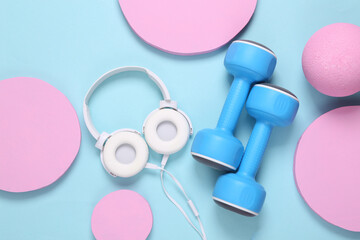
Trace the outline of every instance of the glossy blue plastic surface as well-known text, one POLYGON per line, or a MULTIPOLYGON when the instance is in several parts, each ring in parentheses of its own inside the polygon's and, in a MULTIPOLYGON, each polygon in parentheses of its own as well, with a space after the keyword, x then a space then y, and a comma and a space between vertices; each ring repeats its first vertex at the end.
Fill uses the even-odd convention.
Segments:
POLYGON ((299 103, 295 96, 273 87, 265 85, 259 84, 254 86, 249 95, 246 105, 248 113, 257 120, 252 132, 239 168, 236 174, 227 174, 220 177, 215 186, 213 194, 214 200, 223 200, 225 204, 230 205, 236 210, 237 208, 252 215, 257 215, 260 211, 264 203, 266 194, 264 188, 255 181, 255 177, 261 163, 262 158, 269 140, 273 126, 285 126, 291 124, 295 117, 299 107, 299 103))
POLYGON ((246 41, 235 41, 230 46, 225 57, 224 64, 226 68, 234 77, 231 87, 223 107, 217 126, 215 130, 207 129, 198 132, 194 140, 192 147, 192 153, 195 159, 217 169, 232 171, 236 170, 239 166, 244 149, 242 143, 237 139, 233 135, 236 126, 245 102, 252 84, 268 80, 271 76, 276 65, 276 56, 269 50, 260 45, 246 41))

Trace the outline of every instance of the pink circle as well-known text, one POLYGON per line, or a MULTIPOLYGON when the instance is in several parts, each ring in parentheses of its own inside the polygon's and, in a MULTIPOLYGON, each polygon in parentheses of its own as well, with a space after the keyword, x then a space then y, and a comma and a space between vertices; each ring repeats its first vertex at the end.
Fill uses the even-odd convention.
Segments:
POLYGON ((59 91, 48 83, 34 78, 18 77, 0 81, 0 176, 0 189, 11 192, 24 192, 39 189, 47 186, 54 182, 62 176, 70 166, 77 155, 80 145, 81 136, 79 122, 75 111, 68 99, 59 91))
POLYGON ((121 240, 119 239, 133 240, 146 239, 150 233, 153 223, 153 219, 151 209, 147 201, 139 194, 130 190, 118 190, 107 195, 96 205, 92 215, 92 218, 91 222, 93 234, 97 240, 121 240))
POLYGON ((249 21, 255 10, 257 0, 229 0, 225 1, 217 0, 183 0, 179 1, 165 0, 119 0, 123 13, 129 24, 136 34, 146 42, 152 46, 169 53, 180 55, 193 55, 205 53, 213 51, 224 45, 237 35, 246 25, 249 21))
POLYGON ((324 219, 330 223, 345 229, 352 231, 360 231, 360 169, 360 126, 359 122, 360 118, 360 106, 349 106, 347 107, 341 107, 324 114, 318 118, 309 126, 300 139, 298 144, 294 162, 294 175, 298 190, 311 209, 324 219))
POLYGON ((360 28, 359 26, 347 23, 337 23, 323 27, 312 36, 307 43, 303 52, 302 60, 303 70, 306 78, 312 86, 322 93, 330 96, 339 97, 348 96, 360 91, 360 50, 359 46, 360 40, 360 28))

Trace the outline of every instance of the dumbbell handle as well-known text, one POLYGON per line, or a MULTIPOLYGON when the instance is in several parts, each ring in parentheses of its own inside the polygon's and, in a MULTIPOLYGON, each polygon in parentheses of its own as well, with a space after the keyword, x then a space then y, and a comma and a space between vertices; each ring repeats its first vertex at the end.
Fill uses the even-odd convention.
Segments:
POLYGON ((260 166, 262 159, 264 153, 269 139, 272 131, 272 126, 266 123, 259 121, 257 121, 255 125, 249 140, 246 148, 245 153, 241 162, 240 167, 237 172, 237 174, 246 175, 251 177, 255 177, 258 170, 260 166))
POLYGON ((217 127, 226 131, 233 133, 237 124, 241 112, 244 105, 250 89, 250 82, 245 79, 235 78, 232 84, 224 105, 218 122, 217 127))

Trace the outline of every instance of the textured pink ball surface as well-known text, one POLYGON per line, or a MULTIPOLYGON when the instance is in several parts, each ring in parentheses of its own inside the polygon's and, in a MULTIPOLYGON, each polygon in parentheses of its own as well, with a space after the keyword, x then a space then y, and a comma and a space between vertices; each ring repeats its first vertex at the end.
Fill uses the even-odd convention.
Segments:
POLYGON ((311 209, 328 222, 335 225, 348 230, 360 232, 360 149, 359 145, 360 141, 360 106, 349 106, 335 109, 324 114, 315 120, 305 131, 299 141, 295 155, 294 168, 294 174, 297 187, 299 192, 311 209))
POLYGON ((303 69, 305 76, 312 86, 322 93, 330 96, 339 97, 348 96, 360 91, 360 27, 349 23, 335 23, 325 27, 316 32, 308 41, 303 52, 302 61, 303 69))
POLYGON ((148 44, 161 50, 170 53, 180 55, 192 55, 206 53, 217 49, 224 45, 237 35, 247 24, 255 11, 257 0, 153 0, 119 0, 122 11, 127 21, 135 33, 148 44))
POLYGON ((148 236, 152 228, 153 220, 151 209, 147 201, 139 194, 130 190, 118 190, 107 195, 97 204, 93 212, 91 222, 93 234, 97 240, 145 240, 148 236))
POLYGON ((80 125, 75 110, 65 95, 51 85, 39 79, 22 77, 18 77, 0 81, 0 189, 11 192, 24 192, 39 189, 47 186, 54 182, 62 176, 72 164, 79 150, 81 138, 80 125))

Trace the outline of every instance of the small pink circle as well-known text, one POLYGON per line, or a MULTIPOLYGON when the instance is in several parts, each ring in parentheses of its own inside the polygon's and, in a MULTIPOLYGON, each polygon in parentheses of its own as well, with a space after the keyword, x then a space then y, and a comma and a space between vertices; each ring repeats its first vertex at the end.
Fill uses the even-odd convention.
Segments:
POLYGON ((152 228, 153 220, 151 209, 147 201, 139 194, 130 190, 118 190, 107 195, 96 205, 92 215, 91 223, 94 236, 98 240, 138 240, 147 238, 152 228))
POLYGON ((339 97, 348 96, 360 91, 360 50, 359 46, 360 40, 360 27, 356 25, 347 23, 336 23, 324 27, 317 31, 308 41, 303 52, 302 60, 303 70, 306 78, 312 86, 322 93, 330 96, 339 97))
POLYGON ((246 25, 249 21, 255 10, 257 0, 228 0, 224 1, 218 0, 183 0, 179 1, 167 0, 119 0, 120 5, 124 15, 134 32, 147 43, 163 51, 174 54, 181 55, 195 55, 210 52, 219 48, 224 45, 237 35, 246 25))
POLYGON ((341 107, 324 114, 315 120, 305 131, 299 141, 295 155, 294 166, 294 174, 297 187, 299 192, 311 209, 324 219, 330 223, 345 229, 352 231, 360 231, 360 176, 359 172, 360 166, 360 149, 359 145, 360 139, 360 106, 350 106, 346 107, 341 107))
POLYGON ((62 176, 71 165, 77 154, 80 146, 81 136, 79 122, 75 111, 68 99, 59 91, 48 83, 34 78, 19 77, 0 81, 0 176, 0 189, 11 192, 24 192, 39 189, 47 186, 54 182, 62 176))

